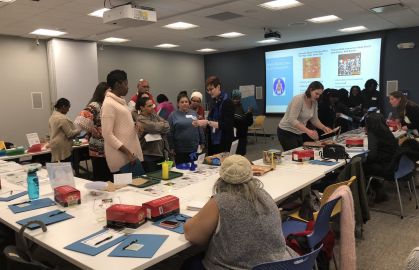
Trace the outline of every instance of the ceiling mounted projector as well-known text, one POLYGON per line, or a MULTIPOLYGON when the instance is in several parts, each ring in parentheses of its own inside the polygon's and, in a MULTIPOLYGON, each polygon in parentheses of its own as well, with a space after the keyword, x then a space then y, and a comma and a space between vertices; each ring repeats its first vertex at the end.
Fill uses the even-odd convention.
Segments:
POLYGON ((269 31, 265 31, 264 38, 267 39, 279 39, 281 38, 281 34, 277 31, 267 30, 269 31))
POLYGON ((156 11, 151 8, 142 7, 138 8, 130 4, 121 6, 115 7, 103 13, 103 22, 107 24, 111 24, 120 26, 129 27, 142 26, 153 23, 157 21, 156 11))

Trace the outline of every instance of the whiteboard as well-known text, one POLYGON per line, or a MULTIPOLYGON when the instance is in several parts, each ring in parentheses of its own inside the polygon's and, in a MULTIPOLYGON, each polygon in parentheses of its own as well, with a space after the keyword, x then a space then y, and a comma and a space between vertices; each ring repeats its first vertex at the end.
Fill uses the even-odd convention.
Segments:
POLYGON ((69 118, 74 120, 75 116, 84 108, 92 96, 95 89, 98 83, 98 73, 97 46, 95 42, 74 41, 57 39, 53 39, 48 42, 47 52, 48 54, 49 76, 51 96, 51 103, 53 107, 57 99, 64 97, 70 101, 71 105, 69 113, 67 114, 69 118))

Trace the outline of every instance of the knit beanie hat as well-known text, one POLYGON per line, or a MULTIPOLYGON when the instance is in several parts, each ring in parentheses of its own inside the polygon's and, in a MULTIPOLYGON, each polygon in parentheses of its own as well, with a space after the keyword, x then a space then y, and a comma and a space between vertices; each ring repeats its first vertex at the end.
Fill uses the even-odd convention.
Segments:
POLYGON ((220 178, 224 181, 231 184, 240 184, 245 183, 251 180, 253 176, 250 162, 244 157, 240 155, 233 155, 228 157, 222 162, 220 170, 220 178))
POLYGON ((196 97, 200 99, 202 103, 203 99, 203 97, 202 93, 198 92, 199 91, 195 91, 193 92, 192 93, 190 98, 193 99, 191 98, 196 97))
POLYGON ((240 90, 236 89, 232 90, 232 95, 231 93, 232 98, 237 97, 241 98, 241 94, 240 90))

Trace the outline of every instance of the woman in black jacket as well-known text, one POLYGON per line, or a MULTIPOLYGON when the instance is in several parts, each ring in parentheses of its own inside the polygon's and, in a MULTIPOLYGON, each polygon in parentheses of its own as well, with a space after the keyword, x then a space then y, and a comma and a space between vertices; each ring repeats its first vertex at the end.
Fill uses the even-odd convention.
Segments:
POLYGON ((253 109, 250 105, 249 107, 246 112, 245 112, 241 103, 241 93, 238 89, 232 90, 232 99, 234 106, 234 127, 236 130, 235 139, 239 139, 236 153, 243 156, 246 154, 247 138, 248 127, 253 124, 253 109))
MULTIPOLYGON (((386 124, 386 120, 382 114, 378 113, 371 113, 366 119, 366 130, 368 138, 368 150, 369 150, 365 166, 365 172, 367 176, 371 175, 384 177, 385 178, 389 178, 393 177, 393 173, 391 170, 392 159, 393 159, 398 148, 398 142, 386 124)), ((383 185, 377 182, 373 182, 372 188, 376 193, 375 201, 378 202, 386 200, 387 196, 383 189, 383 185)))
POLYGON ((407 99, 407 98, 401 91, 396 91, 391 93, 390 92, 389 101, 392 107, 397 109, 402 125, 402 130, 407 130, 409 129, 419 131, 419 105, 407 99))

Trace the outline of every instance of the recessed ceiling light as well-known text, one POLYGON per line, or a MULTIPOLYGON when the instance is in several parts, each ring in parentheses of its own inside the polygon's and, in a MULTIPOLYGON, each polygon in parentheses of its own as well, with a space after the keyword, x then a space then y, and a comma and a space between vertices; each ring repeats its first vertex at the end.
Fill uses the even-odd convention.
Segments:
POLYGON ((131 41, 128 39, 120 38, 112 37, 108 37, 110 38, 106 38, 101 40, 102 42, 117 43, 121 43, 131 41))
POLYGON ((198 27, 198 25, 191 24, 189 23, 181 22, 177 22, 175 23, 169 24, 162 27, 178 30, 183 30, 190 29, 198 27))
POLYGON ((103 13, 106 11, 111 10, 107 8, 103 8, 101 9, 100 9, 88 14, 90 16, 98 17, 103 18, 103 13))
POLYGON ((337 31, 344 32, 354 32, 359 31, 366 30, 368 29, 364 26, 354 26, 356 27, 352 27, 340 29, 337 31))
POLYGON ((30 34, 46 36, 60 36, 66 34, 66 32, 59 31, 55 30, 45 29, 37 29, 30 33, 30 34))
POLYGON ((263 40, 262 40, 256 42, 262 44, 266 44, 278 42, 280 41, 277 39, 265 39, 263 40))
POLYGON ((258 5, 260 6, 267 9, 274 10, 279 10, 291 8, 303 5, 303 4, 295 0, 276 0, 275 1, 271 1, 258 5))
POLYGON ((205 49, 200 49, 195 51, 202 52, 213 52, 218 50, 215 49, 207 48, 203 48, 205 49))
POLYGON ((162 44, 157 45, 154 47, 165 48, 174 48, 179 46, 179 45, 164 43, 162 44))
POLYGON ((331 22, 335 21, 342 20, 342 19, 334 15, 326 15, 328 16, 314 17, 316 18, 307 19, 307 21, 314 23, 324 23, 331 22))
POLYGON ((230 38, 234 38, 242 36, 244 36, 244 34, 243 33, 235 32, 229 32, 227 33, 226 33, 218 35, 219 37, 230 38))

